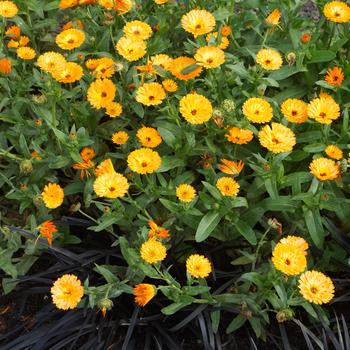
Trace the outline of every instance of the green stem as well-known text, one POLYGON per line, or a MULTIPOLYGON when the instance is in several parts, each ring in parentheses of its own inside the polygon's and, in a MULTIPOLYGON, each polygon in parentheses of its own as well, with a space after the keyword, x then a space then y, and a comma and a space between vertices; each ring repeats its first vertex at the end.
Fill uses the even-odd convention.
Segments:
POLYGON ((252 271, 254 271, 256 266, 257 261, 259 252, 264 243, 264 241, 267 235, 271 229, 271 227, 268 227, 268 228, 263 235, 258 244, 255 254, 255 259, 253 263, 252 264, 252 271))
POLYGON ((84 216, 88 218, 97 224, 98 224, 98 221, 87 214, 80 209, 77 211, 84 216))

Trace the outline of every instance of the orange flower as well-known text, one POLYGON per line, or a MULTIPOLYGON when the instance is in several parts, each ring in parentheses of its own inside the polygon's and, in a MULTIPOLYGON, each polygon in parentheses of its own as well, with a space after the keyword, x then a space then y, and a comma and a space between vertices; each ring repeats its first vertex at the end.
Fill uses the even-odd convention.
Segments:
POLYGON ((52 246, 53 234, 57 232, 58 232, 56 225, 50 220, 48 220, 44 222, 39 226, 39 231, 41 235, 47 239, 49 245, 52 246))
POLYGON ((59 6, 60 9, 65 9, 73 7, 78 5, 78 0, 61 0, 59 6))
POLYGON ((18 26, 14 25, 13 25, 6 30, 5 34, 12 39, 19 39, 21 32, 20 28, 18 26))
POLYGON ((329 85, 337 87, 341 86, 344 79, 344 73, 341 67, 335 67, 327 70, 327 73, 325 77, 325 80, 329 85))
POLYGON ((221 159, 221 164, 218 165, 219 170, 223 172, 224 173, 232 175, 237 175, 243 170, 244 166, 245 165, 243 161, 236 162, 225 159, 221 159))
POLYGON ((149 238, 166 238, 170 237, 169 230, 165 229, 164 228, 159 226, 153 221, 149 221, 148 224, 150 228, 149 233, 149 238))
POLYGON ((90 147, 84 147, 80 153, 81 156, 84 161, 90 160, 94 158, 96 154, 95 153, 94 149, 90 147))
POLYGON ((81 162, 73 164, 73 169, 80 170, 80 178, 83 179, 91 176, 91 169, 93 169, 95 164, 92 160, 84 160, 81 162))
POLYGON ((139 284, 134 287, 133 291, 135 298, 135 303, 140 306, 144 306, 154 297, 156 293, 156 289, 154 285, 148 284, 139 284))
POLYGON ((222 25, 221 31, 221 35, 226 37, 230 35, 231 35, 232 31, 230 27, 231 26, 225 25, 223 27, 222 25))
POLYGON ((11 59, 6 58, 2 58, 1 60, 0 58, 0 74, 2 74, 7 75, 11 73, 12 69, 12 64, 10 60, 11 59))
POLYGON ((250 142, 253 138, 254 136, 253 132, 248 129, 242 129, 235 127, 231 127, 233 128, 228 129, 228 133, 224 136, 231 142, 237 144, 246 144, 250 142))
POLYGON ((300 38, 300 41, 304 44, 306 44, 310 42, 312 37, 311 34, 307 33, 303 33, 300 38))
POLYGON ((278 9, 274 9, 268 16, 265 21, 266 21, 267 24, 274 26, 278 25, 281 17, 281 11, 278 9))

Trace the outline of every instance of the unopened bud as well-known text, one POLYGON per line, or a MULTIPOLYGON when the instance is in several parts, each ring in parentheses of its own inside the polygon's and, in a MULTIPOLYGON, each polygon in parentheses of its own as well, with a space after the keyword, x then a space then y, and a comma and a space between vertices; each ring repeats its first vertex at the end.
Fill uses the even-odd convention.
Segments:
POLYGON ((31 173, 33 170, 33 166, 31 160, 26 159, 26 160, 21 161, 20 166, 19 164, 20 170, 20 172, 27 175, 31 173))
POLYGON ((286 55, 286 59, 290 66, 294 65, 296 61, 296 54, 294 52, 290 52, 286 55))
POLYGON ((294 314, 293 310, 289 309, 284 309, 286 310, 282 310, 277 313, 276 318, 279 323, 282 323, 287 321, 293 318, 294 314))
POLYGON ((234 112, 236 108, 235 102, 233 100, 229 99, 226 99, 222 102, 221 107, 225 112, 230 113, 234 112))

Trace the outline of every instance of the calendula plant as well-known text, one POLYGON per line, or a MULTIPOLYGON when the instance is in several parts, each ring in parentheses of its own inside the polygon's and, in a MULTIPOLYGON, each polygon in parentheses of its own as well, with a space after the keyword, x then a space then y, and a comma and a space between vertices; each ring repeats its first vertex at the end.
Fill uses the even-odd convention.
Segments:
POLYGON ((340 300, 342 292, 333 279, 349 269, 349 249, 337 237, 334 226, 347 233, 350 210, 348 161, 349 143, 349 39, 350 5, 343 1, 183 0, 28 0, 0 1, 1 36, 0 63, 0 160, 1 215, 0 268, 7 274, 2 283, 4 291, 10 294, 33 269, 40 268, 45 251, 62 248, 81 251, 91 239, 98 239, 106 249, 114 249, 123 261, 90 265, 92 275, 100 275, 98 282, 73 271, 52 277, 51 298, 57 309, 98 308, 104 317, 118 305, 119 298, 131 299, 144 313, 153 307, 167 315, 174 315, 193 305, 204 305, 210 310, 211 326, 215 333, 223 327, 230 333, 249 323, 258 338, 266 339, 266 331, 272 319, 283 322, 293 319, 304 309, 311 318, 327 322, 328 309, 322 305, 340 300), (69 223, 72 218, 83 221, 86 229, 80 230, 69 223), (228 314, 229 322, 219 322, 233 307, 237 315, 228 314))

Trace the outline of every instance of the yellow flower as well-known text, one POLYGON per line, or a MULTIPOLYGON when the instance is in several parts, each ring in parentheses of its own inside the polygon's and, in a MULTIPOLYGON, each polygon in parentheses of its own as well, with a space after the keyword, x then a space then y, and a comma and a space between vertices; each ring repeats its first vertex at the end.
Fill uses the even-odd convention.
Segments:
POLYGON ((274 26, 278 25, 281 17, 281 11, 278 9, 274 9, 268 16, 265 21, 266 21, 267 24, 274 26))
POLYGON ((216 186, 220 191, 223 196, 234 197, 232 196, 237 196, 240 187, 238 183, 233 179, 230 177, 222 177, 216 181, 216 186))
POLYGON ((232 175, 237 175, 243 170, 244 166, 245 165, 243 161, 236 162, 225 159, 221 159, 221 164, 218 165, 219 170, 223 172, 224 173, 232 175))
POLYGON ((330 145, 325 148, 325 152, 327 155, 329 157, 336 160, 341 160, 343 157, 343 151, 338 147, 334 145, 330 145))
POLYGON ((312 174, 320 180, 323 181, 329 180, 333 180, 337 179, 340 175, 340 170, 339 166, 334 160, 326 158, 321 157, 321 158, 314 159, 309 166, 311 174, 312 174))
POLYGON ((98 197, 104 197, 113 199, 118 198, 124 197, 128 190, 129 186, 127 179, 123 175, 119 173, 113 172, 109 172, 97 177, 93 184, 93 188, 98 197))
POLYGON ((57 35, 56 39, 56 43, 61 49, 68 50, 72 50, 81 46, 85 40, 85 33, 80 30, 72 28, 73 29, 68 29, 63 31, 59 34, 57 35))
POLYGON ((63 70, 63 69, 66 64, 66 60, 64 56, 58 53, 54 52, 47 52, 39 56, 37 62, 41 70, 51 73, 56 72, 54 71, 59 71, 63 70))
POLYGON ((160 66, 163 69, 167 71, 169 70, 173 60, 172 58, 165 54, 157 54, 159 55, 152 56, 149 61, 149 63, 156 66, 160 66))
POLYGON ((221 34, 226 37, 231 35, 232 31, 230 27, 231 26, 225 25, 223 25, 221 29, 221 34))
POLYGON ((110 102, 106 107, 106 113, 109 117, 113 118, 118 117, 122 114, 123 109, 121 104, 116 102, 110 102))
POLYGON ((138 130, 136 135, 140 143, 145 147, 154 148, 160 145, 162 141, 162 138, 159 132, 155 129, 151 127, 143 127, 138 130))
POLYGON ((271 106, 269 102, 264 99, 260 98, 249 98, 243 105, 242 109, 243 113, 247 118, 249 120, 254 123, 266 123, 270 121, 272 119, 273 115, 273 111, 271 106))
POLYGON ((140 306, 144 306, 154 297, 156 293, 156 289, 154 285, 148 284, 139 284, 134 287, 133 292, 133 293, 135 297, 135 303, 140 306))
POLYGON ((340 67, 335 67, 327 70, 327 74, 326 75, 325 80, 329 85, 337 87, 341 86, 343 81, 344 81, 344 73, 342 68, 340 67))
POLYGON ((350 8, 345 2, 341 1, 332 1, 326 4, 325 5, 323 11, 325 17, 329 20, 333 22, 340 23, 344 23, 350 21, 350 8))
POLYGON ((78 0, 60 0, 59 8, 61 9, 65 9, 73 7, 78 5, 78 0))
POLYGON ((228 47, 230 42, 226 36, 222 36, 220 40, 221 40, 220 43, 217 42, 218 32, 212 32, 214 33, 210 33, 206 36, 206 40, 209 44, 210 40, 212 43, 214 39, 214 41, 220 49, 224 50, 225 49, 228 47))
POLYGON ((295 135, 293 131, 287 127, 279 123, 272 123, 272 126, 267 125, 262 128, 259 132, 259 140, 261 145, 266 148, 273 153, 277 153, 288 152, 292 150, 296 143, 295 135))
POLYGON ((306 271, 300 276, 298 285, 301 295, 308 301, 315 304, 324 304, 329 302, 333 299, 334 295, 335 288, 333 283, 331 279, 323 273, 313 270, 311 271, 306 271))
POLYGON ((145 260, 147 263, 152 264, 157 263, 163 261, 166 257, 166 247, 160 242, 154 239, 149 239, 149 240, 143 243, 140 249, 140 254, 143 260, 145 260))
POLYGON ((112 81, 108 79, 98 79, 92 82, 87 91, 87 98, 89 102, 94 108, 98 109, 108 107, 115 97, 116 91, 116 87, 112 81))
POLYGON ((116 45, 116 48, 118 52, 121 56, 127 60, 132 62, 133 61, 139 60, 141 58, 146 54, 146 50, 147 46, 145 42, 143 41, 136 41, 126 37, 121 37, 116 45))
POLYGON ((74 275, 66 274, 56 280, 51 289, 52 300, 56 307, 63 310, 73 309, 77 307, 78 304, 82 298, 84 294, 84 289, 80 280, 74 275))
POLYGON ((185 202, 191 202, 196 196, 196 191, 193 186, 186 184, 180 184, 176 189, 176 195, 180 201, 185 202))
POLYGON ((228 129, 228 133, 224 136, 231 142, 237 144, 246 144, 250 142, 253 139, 254 135, 252 131, 248 129, 243 129, 235 127, 231 127, 233 128, 228 129))
POLYGON ((36 54, 35 50, 29 47, 19 47, 16 52, 18 57, 24 60, 29 60, 33 59, 36 55, 36 54))
POLYGON ((98 59, 88 59, 85 63, 86 67, 90 70, 95 70, 100 62, 100 60, 98 59))
POLYGON ((183 56, 172 60, 172 62, 169 69, 172 74, 173 75, 177 78, 181 80, 189 80, 194 78, 200 75, 202 71, 203 67, 196 65, 196 60, 192 58, 183 56), (193 69, 188 68, 193 66, 193 69), (189 69, 189 71, 185 70, 189 69))
POLYGON ((306 268, 307 263, 305 251, 296 248, 294 244, 284 243, 279 242, 275 247, 272 254, 272 261, 276 269, 287 275, 297 275, 303 272, 306 268))
POLYGON ((196 9, 189 12, 182 17, 181 22, 182 28, 186 31, 192 34, 196 37, 200 35, 206 34, 212 31, 215 26, 216 22, 214 16, 209 12, 205 10, 196 10, 196 9))
POLYGON ((9 75, 11 73, 12 69, 12 64, 10 59, 6 58, 1 58, 0 61, 0 74, 9 75))
POLYGON ((147 106, 158 105, 162 103, 166 96, 166 94, 161 84, 153 82, 154 83, 146 83, 139 87, 136 93, 136 101, 143 104, 147 106))
POLYGON ((211 265, 209 261, 205 256, 197 254, 192 254, 187 258, 186 263, 186 269, 187 271, 192 277, 197 278, 204 278, 208 277, 212 270, 212 269, 211 265))
POLYGON ((112 135, 112 142, 117 145, 121 145, 125 144, 128 140, 129 139, 129 135, 125 132, 124 131, 120 131, 115 133, 112 135))
POLYGON ((127 162, 130 169, 135 172, 141 174, 152 173, 159 169, 161 165, 161 158, 157 152, 151 149, 147 148, 142 148, 132 152, 128 155, 127 162))
POLYGON ((52 72, 52 76, 59 82, 64 83, 73 83, 80 80, 82 77, 84 73, 82 67, 78 64, 74 62, 67 62, 63 68, 62 66, 62 70, 57 69, 52 72))
POLYGON ((309 118, 314 119, 320 123, 325 124, 331 124, 333 120, 339 119, 340 113, 340 109, 339 105, 335 102, 333 98, 329 97, 319 97, 321 98, 316 98, 312 100, 309 104, 307 108, 308 116, 309 118))
POLYGON ((154 0, 155 3, 159 5, 165 4, 169 2, 169 0, 154 0))
POLYGON ((282 66, 283 62, 281 54, 277 51, 273 49, 260 49, 256 56, 256 62, 265 69, 268 70, 277 70, 282 66))
MULTIPOLYGON (((96 65, 94 69, 93 74, 98 78, 108 78, 112 77, 116 70, 114 60, 108 57, 104 57, 96 60, 94 62, 96 65)), ((89 66, 91 66, 90 63, 89 66)))
POLYGON ((114 5, 113 9, 120 15, 122 15, 128 12, 132 9, 133 5, 133 2, 130 0, 114 0, 114 5))
POLYGON ((308 243, 301 237, 288 235, 287 237, 281 239, 280 242, 282 244, 286 244, 296 247, 294 248, 302 252, 306 255, 309 247, 308 243))
POLYGON ((191 124, 202 124, 206 122, 211 118, 213 110, 211 102, 205 97, 199 94, 195 93, 190 93, 180 99, 180 112, 184 119, 191 124))
POLYGON ((170 79, 167 79, 162 82, 162 84, 164 89, 168 92, 176 92, 178 90, 178 86, 176 82, 174 80, 170 79))
POLYGON ((18 12, 18 8, 15 3, 14 3, 11 1, 0 1, 0 16, 7 18, 11 18, 15 16, 18 12))
POLYGON ((141 41, 146 40, 150 38, 152 34, 152 29, 147 23, 140 21, 136 20, 126 23, 126 24, 123 29, 123 31, 126 37, 134 41, 141 41))
POLYGON ((64 197, 64 192, 60 185, 53 183, 48 183, 44 188, 43 192, 41 194, 43 200, 46 207, 50 209, 54 209, 58 207, 63 203, 64 197))
POLYGON ((223 51, 219 48, 215 46, 204 46, 200 48, 199 48, 196 53, 194 57, 197 62, 197 64, 204 67, 208 69, 220 67, 218 66, 222 65, 225 61, 225 56, 223 51))
POLYGON ((307 109, 307 105, 304 101, 297 99, 287 99, 282 103, 281 108, 282 113, 286 119, 290 122, 297 123, 304 123, 308 118, 307 109))
POLYGON ((99 164, 96 169, 95 172, 96 177, 99 177, 105 174, 111 173, 115 172, 111 159, 106 159, 99 164))

